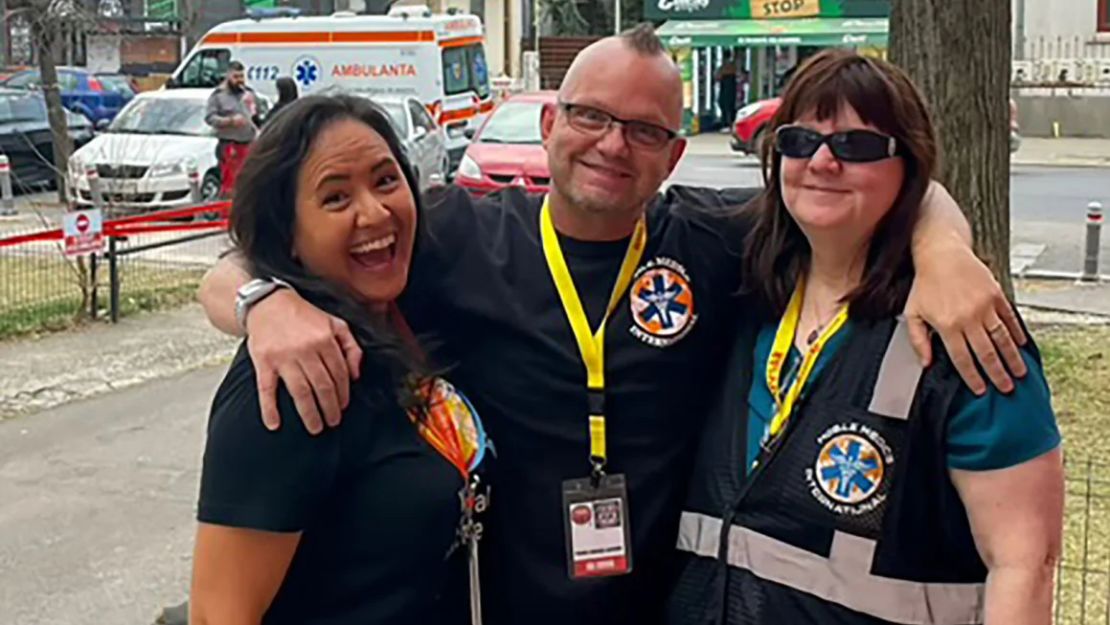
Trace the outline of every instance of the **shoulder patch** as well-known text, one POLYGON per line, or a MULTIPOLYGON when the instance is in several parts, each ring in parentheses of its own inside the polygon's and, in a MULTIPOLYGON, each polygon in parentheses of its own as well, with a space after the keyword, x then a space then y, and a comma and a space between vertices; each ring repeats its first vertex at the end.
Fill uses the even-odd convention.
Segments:
POLYGON ((682 264, 669 257, 656 257, 640 267, 634 276, 629 294, 629 299, 633 323, 629 331, 643 342, 656 347, 668 347, 685 337, 697 322, 697 316, 691 278, 682 264))

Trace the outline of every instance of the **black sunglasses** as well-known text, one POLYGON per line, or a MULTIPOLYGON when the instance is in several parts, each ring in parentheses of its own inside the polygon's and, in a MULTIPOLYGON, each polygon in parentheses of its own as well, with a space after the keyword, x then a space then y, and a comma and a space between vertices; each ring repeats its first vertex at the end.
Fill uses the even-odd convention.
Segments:
POLYGON ((896 138, 876 132, 867 130, 854 130, 832 133, 826 135, 805 127, 796 125, 787 125, 777 129, 775 135, 775 149, 785 157, 798 159, 811 158, 823 144, 827 144, 833 155, 842 162, 861 163, 875 162, 896 156, 899 152, 896 138))

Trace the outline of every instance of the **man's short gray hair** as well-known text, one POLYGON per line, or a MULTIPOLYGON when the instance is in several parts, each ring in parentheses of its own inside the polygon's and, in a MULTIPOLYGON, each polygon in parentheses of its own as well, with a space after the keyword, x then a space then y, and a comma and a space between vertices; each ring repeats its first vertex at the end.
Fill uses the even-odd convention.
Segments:
POLYGON ((660 55, 665 53, 665 47, 650 23, 641 23, 636 26, 622 32, 619 36, 622 42, 631 49, 643 55, 648 56, 660 55))

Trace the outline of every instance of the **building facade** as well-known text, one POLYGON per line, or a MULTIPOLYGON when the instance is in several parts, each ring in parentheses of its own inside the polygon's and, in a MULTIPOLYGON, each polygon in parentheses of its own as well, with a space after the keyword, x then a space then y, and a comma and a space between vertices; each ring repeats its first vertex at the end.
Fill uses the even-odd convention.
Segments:
POLYGON ((1015 60, 1072 59, 1110 58, 1110 0, 1011 0, 1013 8, 1015 60))

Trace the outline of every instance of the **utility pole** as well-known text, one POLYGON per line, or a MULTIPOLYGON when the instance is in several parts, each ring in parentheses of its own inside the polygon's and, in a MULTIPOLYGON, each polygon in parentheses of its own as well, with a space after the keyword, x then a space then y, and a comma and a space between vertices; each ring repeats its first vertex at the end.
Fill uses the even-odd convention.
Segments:
POLYGON ((622 0, 614 0, 614 18, 615 27, 614 34, 619 35, 622 30, 621 26, 622 18, 622 0))

